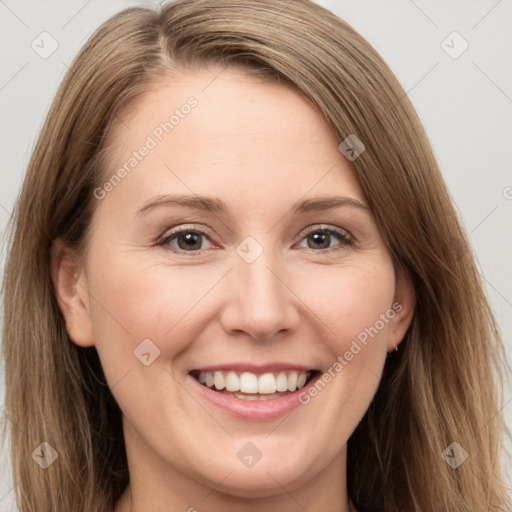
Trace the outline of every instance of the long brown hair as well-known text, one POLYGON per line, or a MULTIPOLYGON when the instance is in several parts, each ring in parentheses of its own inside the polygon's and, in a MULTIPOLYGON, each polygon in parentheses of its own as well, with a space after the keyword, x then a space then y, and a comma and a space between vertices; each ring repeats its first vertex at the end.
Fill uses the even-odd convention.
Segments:
POLYGON ((505 425, 500 414, 503 348, 474 261, 422 127, 402 87, 376 51, 346 23, 327 10, 307 0, 181 0, 159 9, 133 8, 122 11, 103 24, 80 51, 61 84, 34 149, 16 211, 4 284, 3 352, 6 368, 6 413, 8 417, 17 500, 21 512, 111 511, 129 479, 122 429, 121 414, 107 386, 95 348, 81 348, 70 341, 56 301, 49 270, 52 242, 59 237, 82 250, 94 203, 93 191, 105 174, 106 136, 121 112, 158 81, 172 76, 172 71, 213 64, 238 67, 291 85, 313 104, 324 117, 341 143, 351 133, 363 142, 366 149, 352 164, 396 266, 411 275, 417 297, 414 320, 398 352, 387 360, 381 384, 367 412, 348 442, 348 491, 359 511, 420 511, 481 512, 510 510, 498 460, 505 425), (33 461, 30 454, 44 441, 56 450, 60 458, 44 471, 33 461), (441 453, 455 441, 470 455, 457 469, 446 463, 441 453))

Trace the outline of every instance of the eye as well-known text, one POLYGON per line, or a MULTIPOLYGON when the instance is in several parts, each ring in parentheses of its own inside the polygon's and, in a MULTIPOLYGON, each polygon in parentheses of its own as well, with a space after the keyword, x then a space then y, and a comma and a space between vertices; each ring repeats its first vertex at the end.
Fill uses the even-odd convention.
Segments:
POLYGON ((160 241, 158 245, 165 246, 170 246, 177 251, 196 252, 202 250, 212 248, 212 243, 206 234, 199 230, 186 227, 179 227, 166 234, 164 238, 160 241))
POLYGON ((352 243, 350 236, 344 230, 333 228, 324 228, 314 227, 309 229, 306 235, 299 244, 299 247, 306 247, 310 249, 325 250, 341 249, 352 243))

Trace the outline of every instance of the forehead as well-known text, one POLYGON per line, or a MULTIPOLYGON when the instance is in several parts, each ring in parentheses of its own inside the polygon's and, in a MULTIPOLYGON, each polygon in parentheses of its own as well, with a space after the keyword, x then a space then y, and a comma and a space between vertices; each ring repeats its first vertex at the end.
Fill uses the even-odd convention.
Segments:
POLYGON ((227 203, 238 200, 239 205, 262 205, 269 202, 293 202, 311 192, 320 194, 341 192, 363 200, 362 193, 350 165, 338 149, 338 141, 321 115, 299 94, 287 86, 228 69, 217 68, 198 70, 163 81, 149 90, 120 117, 109 137, 110 164, 105 176, 106 181, 116 173, 123 175, 110 197, 121 196, 140 203, 155 193, 193 193, 223 197, 227 203))

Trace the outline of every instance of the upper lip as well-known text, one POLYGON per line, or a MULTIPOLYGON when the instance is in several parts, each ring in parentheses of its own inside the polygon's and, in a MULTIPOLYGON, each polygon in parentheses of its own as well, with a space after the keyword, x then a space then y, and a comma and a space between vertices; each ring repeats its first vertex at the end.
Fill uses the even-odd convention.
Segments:
POLYGON ((251 363, 233 362, 235 363, 228 363, 216 365, 211 365, 195 368, 189 373, 200 371, 206 372, 221 371, 229 371, 231 370, 239 372, 248 372, 256 374, 260 374, 290 370, 295 370, 308 372, 308 371, 312 372, 318 369, 298 364, 279 362, 258 365, 251 363))

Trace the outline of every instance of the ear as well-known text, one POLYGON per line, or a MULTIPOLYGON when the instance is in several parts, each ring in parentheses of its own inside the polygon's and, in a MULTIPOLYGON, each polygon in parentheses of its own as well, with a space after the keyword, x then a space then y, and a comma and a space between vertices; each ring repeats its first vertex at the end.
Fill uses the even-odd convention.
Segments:
POLYGON ((397 270, 396 274, 394 299, 392 307, 395 314, 389 325, 389 330, 387 348, 388 352, 394 350, 400 343, 403 339, 412 321, 414 313, 416 302, 415 290, 409 275, 404 270, 397 270))
POLYGON ((85 347, 94 346, 94 340, 90 310, 90 304, 85 275, 79 265, 77 256, 74 250, 67 245, 63 240, 59 238, 53 242, 51 250, 51 257, 50 270, 58 304, 66 322, 66 326, 69 337, 79 346, 85 347))

